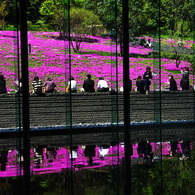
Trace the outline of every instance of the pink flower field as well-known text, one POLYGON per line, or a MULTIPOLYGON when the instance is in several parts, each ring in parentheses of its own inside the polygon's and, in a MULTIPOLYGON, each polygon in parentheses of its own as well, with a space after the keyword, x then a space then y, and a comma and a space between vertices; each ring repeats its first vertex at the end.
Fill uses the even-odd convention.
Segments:
MULTIPOLYGON (((29 54, 29 72, 30 88, 32 91, 31 84, 34 76, 38 75, 43 82, 46 80, 47 76, 51 76, 56 84, 58 92, 64 92, 71 73, 77 82, 78 88, 82 88, 83 81, 88 73, 90 73, 95 81, 96 85, 99 77, 103 77, 108 83, 110 87, 114 86, 118 77, 118 85, 119 89, 123 85, 122 82, 123 78, 122 77, 123 72, 122 65, 122 57, 114 55, 120 48, 114 45, 109 38, 95 37, 89 36, 88 38, 97 40, 93 43, 83 42, 81 51, 78 55, 72 51, 70 56, 68 52, 68 41, 54 39, 50 36, 58 36, 58 33, 54 32, 28 32, 28 41, 31 46, 31 51, 29 54)), ((135 87, 135 80, 139 74, 143 76, 146 66, 150 66, 155 75, 152 81, 153 89, 155 88, 155 80, 159 78, 158 72, 159 64, 161 65, 161 81, 163 89, 168 87, 168 75, 173 74, 179 86, 181 76, 180 72, 181 68, 186 66, 191 67, 190 63, 182 61, 179 68, 176 68, 176 64, 175 60, 165 59, 159 59, 158 61, 152 58, 140 58, 130 57, 130 77, 133 81, 134 89, 135 87)), ((0 70, 4 75, 7 82, 7 88, 9 92, 14 91, 14 83, 17 77, 17 55, 16 32, 10 31, 0 31, 0 41, 1 45, 0 50, 0 70)), ((153 50, 143 47, 130 45, 130 54, 139 54, 146 55, 153 50)), ((192 82, 192 75, 190 75, 190 79, 192 82)))

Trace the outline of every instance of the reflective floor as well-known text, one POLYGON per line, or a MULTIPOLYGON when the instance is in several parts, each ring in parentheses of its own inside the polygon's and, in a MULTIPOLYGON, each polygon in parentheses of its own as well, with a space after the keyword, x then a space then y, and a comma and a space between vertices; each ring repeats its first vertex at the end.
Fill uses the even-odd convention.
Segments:
MULTIPOLYGON (((123 194, 124 184, 124 144, 115 140, 116 135, 112 134, 112 139, 109 143, 107 142, 100 144, 89 143, 81 145, 74 144, 74 139, 69 139, 64 135, 64 144, 60 146, 56 141, 56 145, 41 142, 31 149, 30 153, 31 165, 31 194, 72 194, 85 195, 92 194, 96 195, 107 194, 123 194), (69 146, 67 140, 71 140, 69 146)), ((195 187, 195 144, 194 140, 157 142, 151 142, 148 140, 143 140, 137 143, 132 143, 131 148, 131 184, 132 194, 193 194, 195 187)), ((0 194, 20 194, 23 171, 23 157, 22 150, 18 150, 7 146, 7 150, 1 147, 0 160, 1 165, 0 176, 0 194)), ((37 141, 42 139, 40 137, 36 137, 37 141)))

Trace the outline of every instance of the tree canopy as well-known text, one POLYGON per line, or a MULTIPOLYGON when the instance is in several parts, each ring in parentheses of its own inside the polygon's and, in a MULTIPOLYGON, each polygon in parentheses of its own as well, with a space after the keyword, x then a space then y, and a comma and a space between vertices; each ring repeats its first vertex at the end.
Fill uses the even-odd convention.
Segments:
MULTIPOLYGON (((129 3, 129 30, 131 34, 137 36, 143 35, 148 35, 158 33, 160 27, 160 29, 162 34, 176 34, 180 36, 187 36, 192 35, 194 28, 194 0, 163 0, 159 1, 147 0, 140 1, 136 0, 130 0, 129 3)), ((59 22, 62 15, 66 15, 70 5, 70 9, 81 8, 92 12, 97 16, 98 16, 101 23, 107 30, 108 32, 113 29, 121 28, 122 5, 122 0, 70 0, 70 4, 68 6, 68 1, 60 0, 35 0, 33 1, 28 1, 27 6, 28 13, 27 14, 29 22, 33 25, 41 26, 40 24, 47 26, 51 30, 56 30, 60 31, 63 25, 62 22, 63 21, 59 22)), ((4 23, 10 25, 16 23, 16 14, 17 6, 14 2, 9 0, 2 1, 6 6, 6 11, 4 16, 0 16, 5 18, 3 19, 4 23)))

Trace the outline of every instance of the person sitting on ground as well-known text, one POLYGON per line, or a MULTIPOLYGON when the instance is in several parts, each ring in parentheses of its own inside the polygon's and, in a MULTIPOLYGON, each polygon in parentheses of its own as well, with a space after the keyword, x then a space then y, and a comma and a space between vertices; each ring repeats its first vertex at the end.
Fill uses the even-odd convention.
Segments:
POLYGON ((53 80, 49 77, 48 77, 46 82, 44 83, 43 88, 44 86, 44 91, 47 93, 51 93, 55 92, 55 89, 56 85, 53 80))
POLYGON ((20 77, 19 79, 15 81, 15 92, 17 93, 22 91, 22 80, 20 77))
POLYGON ((148 39, 145 44, 144 46, 147 47, 151 48, 152 46, 153 48, 153 45, 150 39, 148 39))
POLYGON ((6 84, 6 79, 5 81, 4 76, 1 72, 0 74, 0 94, 7 93, 6 84))
POLYGON ((141 77, 142 76, 138 76, 137 81, 136 79, 136 83, 137 91, 138 91, 142 94, 145 94, 144 83, 144 82, 141 77))
POLYGON ((109 88, 107 82, 103 79, 105 78, 101 77, 99 78, 98 87, 98 92, 105 92, 109 91, 109 88))
POLYGON ((95 92, 94 86, 94 82, 91 78, 91 75, 89 74, 88 73, 87 78, 84 82, 83 85, 83 89, 84 87, 85 92, 95 92))
POLYGON ((172 91, 177 91, 177 84, 173 76, 171 75, 170 74, 169 79, 170 86, 169 90, 172 91))
POLYGON ((129 79, 129 90, 131 93, 132 89, 132 81, 133 80, 129 79))
POLYGON ((76 92, 77 90, 77 86, 76 81, 75 81, 73 76, 72 75, 69 79, 68 84, 68 91, 66 92, 71 92, 69 91, 73 92, 76 92))
POLYGON ((42 82, 37 75, 34 77, 34 79, 32 83, 33 89, 33 93, 39 94, 38 95, 42 93, 42 82))

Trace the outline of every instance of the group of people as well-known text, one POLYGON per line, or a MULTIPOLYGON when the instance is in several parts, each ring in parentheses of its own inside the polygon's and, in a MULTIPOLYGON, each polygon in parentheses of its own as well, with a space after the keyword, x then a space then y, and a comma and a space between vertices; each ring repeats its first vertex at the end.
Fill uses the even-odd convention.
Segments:
MULTIPOLYGON (((84 81, 83 86, 83 90, 86 92, 95 92, 95 84, 94 80, 91 79, 91 75, 89 74, 88 74, 86 79, 84 81)), ((102 76, 101 78, 100 76, 99 81, 97 87, 97 91, 101 92, 105 92, 109 91, 109 88, 107 83, 102 76)), ((77 90, 76 82, 72 76, 71 76, 69 80, 68 85, 66 92, 76 92, 77 90)))
POLYGON ((56 85, 53 80, 49 77, 47 79, 43 85, 42 81, 41 81, 38 76, 35 76, 33 81, 32 84, 33 89, 33 93, 35 93, 39 95, 40 94, 42 94, 42 92, 48 93, 52 93, 56 92, 56 88, 55 90, 56 85))
MULTIPOLYGON (((136 78, 136 83, 137 91, 141 93, 142 94, 146 94, 147 96, 150 89, 151 81, 152 77, 152 73, 150 67, 148 66, 147 65, 146 70, 143 76, 143 80, 141 76, 138 76, 137 80, 136 78)), ((185 67, 185 68, 181 70, 181 73, 182 77, 180 82, 180 86, 182 90, 188 90, 192 89, 193 91, 193 87, 189 85, 189 67, 185 67)), ((178 90, 177 83, 174 78, 173 75, 169 75, 169 90, 172 91, 176 91, 178 90)))
MULTIPOLYGON (((43 84, 41 80, 40 80, 38 76, 35 76, 33 81, 32 84, 33 89, 33 93, 40 94, 44 91, 46 93, 52 93, 56 92, 56 88, 55 90, 56 85, 53 80, 49 77, 48 77, 46 82, 43 84)), ((89 74, 88 73, 86 80, 84 80, 83 87, 84 91, 87 92, 95 92, 95 84, 94 80, 91 79, 91 75, 89 74)), ((66 92, 77 92, 77 84, 73 76, 72 75, 69 79, 67 89, 66 87, 66 92)), ((109 88, 107 82, 103 79, 105 78, 101 77, 99 78, 98 87, 98 91, 103 92, 109 91, 109 88)))
MULTIPOLYGON (((185 68, 181 70, 181 73, 182 77, 180 81, 180 88, 183 90, 193 90, 193 86, 190 85, 189 80, 189 67, 185 67, 185 68)), ((173 76, 171 75, 170 74, 169 79, 170 86, 169 89, 171 91, 177 91, 178 89, 177 84, 173 76)))
MULTIPOLYGON (((47 93, 52 93, 56 92, 56 88, 55 90, 56 85, 53 80, 49 77, 47 79, 43 84, 41 80, 40 80, 38 76, 35 76, 33 81, 32 84, 33 89, 33 93, 40 94, 44 92, 47 93)), ((151 80, 153 75, 150 67, 148 65, 143 75, 143 79, 140 75, 136 80, 136 88, 139 93, 148 95, 148 94, 150 90, 151 80)), ((189 85, 189 67, 186 67, 180 71, 182 76, 180 83, 180 86, 182 90, 188 90, 193 89, 193 87, 189 85)), ((89 74, 85 77, 88 77, 84 80, 83 87, 83 91, 86 92, 95 92, 95 84, 94 80, 91 79, 91 75, 89 74)), ((101 78, 100 76, 97 86, 97 91, 100 92, 105 92, 109 91, 109 88, 107 83, 102 76, 101 78)), ((66 88, 66 92, 77 92, 77 84, 73 76, 71 76, 68 82, 68 87, 66 88)), ((2 73, 0 71, 0 94, 5 93, 7 93, 6 84, 5 78, 4 77, 2 73)), ((178 90, 176 81, 175 80, 172 74, 169 77, 169 89, 170 91, 174 91, 178 90)), ((20 80, 15 83, 16 92, 20 91, 22 87, 22 81, 20 80)), ((130 92, 132 89, 132 82, 130 79, 130 92)))
POLYGON ((138 91, 142 94, 144 94, 148 95, 150 88, 152 76, 152 74, 151 70, 149 66, 148 67, 147 65, 146 70, 143 76, 143 80, 141 76, 138 76, 137 81, 136 79, 136 83, 137 91, 138 91))

